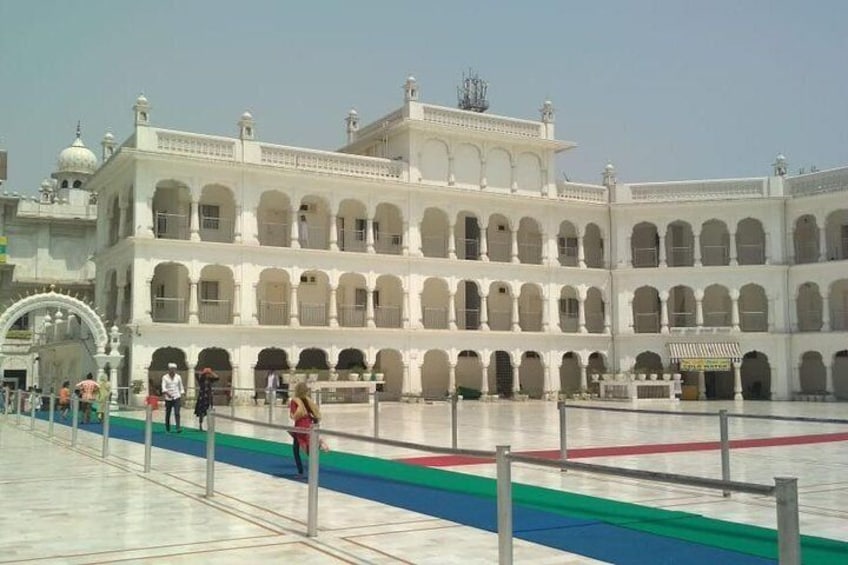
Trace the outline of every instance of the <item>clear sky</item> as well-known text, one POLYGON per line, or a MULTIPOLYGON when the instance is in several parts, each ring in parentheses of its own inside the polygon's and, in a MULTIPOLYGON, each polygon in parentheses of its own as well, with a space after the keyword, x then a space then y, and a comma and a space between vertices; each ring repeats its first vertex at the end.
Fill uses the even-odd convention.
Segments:
POLYGON ((404 1, 276 1, 148 0, 144 2, 0 0, 0 145, 9 150, 9 189, 31 194, 54 167, 56 154, 72 141, 77 120, 82 120, 84 142, 100 156, 99 142, 108 126, 121 141, 131 133, 133 100, 142 90, 153 104, 152 119, 155 125, 204 133, 237 135, 236 122, 243 109, 251 109, 257 121, 257 135, 264 141, 324 149, 337 149, 344 140, 344 116, 355 105, 364 124, 401 104, 404 77, 416 75, 424 102, 455 106, 455 88, 463 71, 472 66, 488 81, 492 113, 535 119, 542 101, 550 97, 557 109, 557 136, 580 144, 559 158, 559 169, 573 180, 599 182, 602 166, 611 159, 622 182, 766 175, 778 151, 787 154, 791 168, 848 166, 848 32, 848 1, 715 0, 502 2, 450 0, 404 1))

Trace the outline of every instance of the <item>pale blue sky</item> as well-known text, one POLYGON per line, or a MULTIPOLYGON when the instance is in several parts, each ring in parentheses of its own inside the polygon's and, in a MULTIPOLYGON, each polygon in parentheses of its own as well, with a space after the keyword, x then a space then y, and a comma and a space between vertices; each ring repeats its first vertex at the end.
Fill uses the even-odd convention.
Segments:
POLYGON ((351 106, 358 108, 364 124, 401 104, 403 79, 410 73, 418 77, 423 101, 455 106, 455 86, 466 68, 473 66, 490 84, 491 113, 537 119, 540 103, 548 96, 557 106, 557 136, 580 145, 560 158, 559 166, 571 179, 598 182, 603 164, 612 159, 623 182, 765 175, 777 151, 787 154, 793 171, 813 164, 821 168, 848 165, 848 78, 846 74, 848 1, 787 2, 766 0, 521 2, 447 1, 220 1, 200 0, 143 2, 0 0, 0 142, 10 153, 8 189, 32 193, 53 168, 57 153, 72 141, 76 120, 83 121, 83 140, 99 155, 99 141, 108 126, 121 141, 131 132, 133 99, 143 90, 153 104, 152 121, 158 126, 235 136, 237 118, 245 108, 253 111, 261 140, 325 149, 336 149, 344 140, 344 116, 351 106))

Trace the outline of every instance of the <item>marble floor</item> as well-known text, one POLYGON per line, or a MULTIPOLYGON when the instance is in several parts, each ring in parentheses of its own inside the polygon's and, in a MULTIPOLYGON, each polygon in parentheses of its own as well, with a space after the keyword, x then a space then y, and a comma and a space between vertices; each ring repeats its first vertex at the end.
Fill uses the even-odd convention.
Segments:
MULTIPOLYGON (((70 448, 70 429, 56 425, 54 438, 47 438, 47 423, 38 420, 33 433, 26 418, 16 425, 16 416, 0 416, 0 563, 243 563, 252 560, 295 560, 299 563, 497 563, 497 535, 429 516, 330 491, 320 491, 319 537, 305 538, 307 485, 222 464, 216 466, 216 496, 204 497, 205 460, 154 448, 151 474, 143 474, 143 445, 112 439, 109 458, 100 458, 101 437, 81 429, 77 446, 70 448)), ((771 484, 776 476, 799 477, 802 534, 848 540, 848 440, 734 449, 731 455, 731 477, 736 480, 771 484)), ((775 528, 774 499, 738 494, 726 499, 718 492, 518 464, 513 467, 513 480, 520 482, 775 528)), ((718 417, 589 411, 575 407, 568 410, 568 446, 574 448, 712 441, 719 439, 718 417)), ((558 415, 554 402, 504 402, 492 403, 462 402, 458 409, 459 447, 493 449, 495 445, 510 445, 513 451, 553 450, 559 447, 558 415)), ((380 406, 381 437, 450 446, 450 407, 447 403, 413 404, 385 403, 380 406)), ((720 478, 718 450, 583 458, 584 462, 720 478)), ((642 408, 712 412, 725 407, 731 412, 848 419, 847 403, 653 403, 642 408)), ((731 439, 803 436, 848 432, 848 425, 730 418, 731 439)), ((365 405, 324 405, 322 427, 367 435, 373 434, 372 409, 365 405)), ((597 563, 593 560, 516 539, 515 563, 597 563)), ((360 440, 329 439, 332 449, 388 458, 422 457, 423 452, 379 445, 360 440)), ((286 441, 283 431, 218 419, 218 431, 286 441)), ((461 473, 495 476, 493 463, 447 467, 461 473)), ((265 406, 236 407, 238 417, 268 421, 265 406)), ((277 407, 274 418, 281 422, 285 414, 277 407)), ((143 418, 143 412, 122 412, 127 416, 143 418)))

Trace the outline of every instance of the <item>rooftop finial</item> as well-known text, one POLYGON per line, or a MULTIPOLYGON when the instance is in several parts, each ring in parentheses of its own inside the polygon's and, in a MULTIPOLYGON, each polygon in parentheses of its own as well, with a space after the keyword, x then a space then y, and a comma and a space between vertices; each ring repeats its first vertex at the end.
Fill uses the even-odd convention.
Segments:
POLYGON ((81 122, 78 120, 76 128, 76 138, 79 139, 81 138, 81 122))

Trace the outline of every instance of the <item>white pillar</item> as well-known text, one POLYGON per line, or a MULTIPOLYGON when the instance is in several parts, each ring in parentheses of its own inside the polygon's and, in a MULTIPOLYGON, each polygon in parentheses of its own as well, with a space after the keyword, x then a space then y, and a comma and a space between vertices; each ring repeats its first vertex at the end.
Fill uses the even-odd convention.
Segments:
POLYGON ((826 384, 825 386, 828 396, 834 396, 834 368, 835 362, 833 359, 830 364, 825 365, 826 373, 826 384))
POLYGON ((405 219, 402 223, 402 232, 401 236, 402 254, 404 256, 409 256, 409 240, 412 236, 409 229, 409 223, 405 219))
POLYGON ((481 394, 485 396, 489 394, 488 379, 488 373, 489 363, 481 359, 481 382, 480 386, 481 394))
MULTIPOLYGON (((294 249, 300 249, 299 230, 299 215, 297 207, 292 207, 290 217, 290 247, 294 249)), ((336 228, 333 225, 331 232, 336 228)))
POLYGON ((490 327, 488 323, 488 295, 484 294, 480 294, 480 331, 489 331, 490 327))
POLYGON ((543 292, 541 297, 542 299, 541 321, 542 327, 542 332, 546 333, 550 331, 551 327, 550 320, 550 302, 543 292))
POLYGON ((488 236, 488 228, 484 226, 480 228, 480 260, 484 262, 489 262, 487 242, 488 236))
POLYGON ((338 216, 334 213, 330 216, 329 239, 329 245, 330 251, 339 251, 338 244, 338 216))
POLYGON ((403 290, 402 302, 400 306, 401 314, 401 327, 406 329, 410 329, 410 319, 411 317, 410 312, 411 308, 410 299, 410 294, 408 290, 404 289, 403 290))
POLYGON ((586 302, 586 294, 581 290, 578 294, 578 315, 579 333, 587 333, 586 322, 585 306, 586 302))
POLYGON ((199 324, 198 311, 198 294, 197 290, 198 282, 197 280, 190 280, 189 306, 189 324, 199 324))
POLYGON ((154 216, 156 212, 153 207, 153 197, 151 196, 146 199, 147 208, 137 209, 136 217, 140 219, 144 224, 139 235, 142 237, 151 238, 155 238, 154 229, 154 216))
POLYGON ((366 220, 366 253, 375 253, 375 240, 373 231, 373 227, 374 223, 372 217, 368 217, 366 220))
POLYGON ((665 235, 659 235, 658 261, 659 267, 667 267, 666 252, 666 247, 665 243, 666 239, 665 235))
POLYGON ((126 283, 122 284, 120 282, 117 287, 116 317, 115 324, 119 324, 123 322, 124 318, 124 311, 123 313, 124 306, 126 283))
POLYGON ((738 290, 733 289, 730 294, 732 303, 731 317, 732 331, 740 331, 739 301, 740 294, 738 290))
POLYGON ((449 363, 449 374, 448 393, 453 394, 456 390, 456 363, 449 363))
POLYGON ((234 285, 233 297, 232 320, 233 325, 241 325, 241 284, 237 281, 234 285))
POLYGON ((583 232, 578 233, 578 268, 586 268, 584 242, 585 240, 583 232))
POLYGON ((374 306, 373 295, 374 288, 367 285, 366 292, 366 323, 367 327, 372 328, 376 327, 375 322, 374 306))
POLYGON ((454 331, 457 330, 456 319, 456 303, 455 292, 450 292, 449 296, 448 313, 448 321, 449 329, 454 331))
POLYGON ((514 395, 520 392, 521 388, 520 382, 520 378, 519 365, 511 362, 512 376, 512 391, 514 395))
POLYGON ((705 375, 705 371, 698 371, 698 400, 706 400, 707 398, 706 394, 705 375))
POLYGON ((118 230, 117 239, 119 240, 125 237, 127 232, 126 228, 127 206, 127 202, 121 200, 119 203, 119 215, 118 230))
POLYGON ((741 360, 733 360, 734 386, 734 400, 743 400, 742 390, 741 369, 741 360))
POLYGON ((729 234, 730 238, 730 266, 738 266, 738 258, 737 235, 736 231, 729 234))
POLYGON ((511 331, 516 332, 522 331, 519 322, 519 306, 518 304, 519 300, 517 295, 513 295, 512 299, 511 320, 511 331))
POLYGON ((190 241, 200 241, 199 228, 199 202, 193 197, 190 204, 190 241))
POLYGON ((519 263, 518 236, 518 225, 511 232, 511 263, 519 263))
POLYGON ((457 258, 456 251, 455 225, 455 224, 449 224, 448 243, 448 258, 454 260, 457 258))
POLYGON ((831 330, 830 307, 829 302, 829 298, 830 298, 828 294, 824 294, 822 297, 822 332, 830 332, 831 330))
POLYGON ((819 261, 823 262, 827 260, 827 236, 826 225, 822 222, 819 231, 819 261))
POLYGON ((695 232, 693 235, 694 240, 693 242, 693 246, 694 266, 698 267, 702 266, 701 250, 700 241, 700 232, 695 232))
POLYGON ((694 292, 696 303, 696 318, 695 322, 697 327, 701 328, 704 324, 703 309, 703 303, 704 293, 702 289, 698 289, 694 292))
POLYGON ((668 307, 669 291, 663 291, 660 295, 661 302, 660 305, 661 333, 665 334, 669 334, 669 324, 668 307))
POLYGON ((243 210, 241 206, 235 206, 234 230, 233 239, 234 243, 240 244, 243 240, 242 235, 242 218, 243 210))
POLYGON ((584 364, 580 364, 580 391, 585 393, 588 389, 588 385, 587 372, 588 366, 584 364))
POLYGON ((339 327, 338 318, 337 296, 338 290, 338 286, 330 286, 329 307, 329 326, 333 328, 339 327))
POLYGON ((298 285, 291 284, 290 289, 290 301, 289 312, 290 316, 289 327, 300 327, 299 318, 298 287, 298 285))
POLYGON ((408 363, 403 363, 402 368, 402 394, 410 394, 411 392, 410 368, 408 363))

